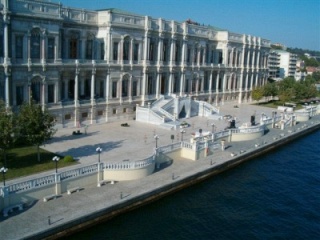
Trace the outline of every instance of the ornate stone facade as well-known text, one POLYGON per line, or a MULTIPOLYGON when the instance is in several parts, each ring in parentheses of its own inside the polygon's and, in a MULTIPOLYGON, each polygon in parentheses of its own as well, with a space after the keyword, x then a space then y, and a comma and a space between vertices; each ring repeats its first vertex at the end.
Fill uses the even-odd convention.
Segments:
POLYGON ((252 87, 264 84, 268 76, 267 60, 270 48, 270 42, 259 37, 237 34, 224 30, 198 24, 189 20, 182 23, 128 13, 115 9, 92 11, 66 7, 62 5, 43 0, 0 0, 1 4, 0 39, 2 48, 0 52, 1 69, 0 78, 0 96, 6 103, 8 107, 16 108, 23 102, 33 99, 56 115, 57 122, 63 126, 76 126, 100 122, 117 121, 134 118, 137 103, 143 106, 158 99, 162 95, 190 96, 217 105, 230 100, 239 102, 250 101, 252 87))

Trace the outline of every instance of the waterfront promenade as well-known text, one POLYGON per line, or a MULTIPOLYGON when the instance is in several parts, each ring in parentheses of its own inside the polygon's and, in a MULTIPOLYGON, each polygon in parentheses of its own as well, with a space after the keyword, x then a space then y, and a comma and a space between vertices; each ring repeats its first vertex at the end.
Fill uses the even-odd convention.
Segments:
MULTIPOLYGON (((137 198, 162 187, 184 179, 217 166, 233 158, 230 153, 239 153, 242 149, 248 152, 256 150, 256 144, 272 144, 275 140, 290 135, 287 130, 298 132, 303 129, 305 124, 309 125, 313 122, 319 121, 319 116, 315 116, 308 122, 299 124, 286 130, 272 129, 260 139, 244 142, 228 143, 226 151, 219 149, 212 155, 197 161, 182 159, 175 159, 172 165, 142 179, 126 182, 119 182, 113 185, 106 185, 100 188, 89 186, 83 190, 71 195, 63 194, 60 198, 47 202, 38 201, 33 203, 21 212, 17 211, 5 218, 0 216, 0 231, 3 239, 18 239, 35 236, 51 229, 55 232, 57 227, 79 220, 85 221, 86 217, 103 210, 119 204, 125 205, 137 198), (50 226, 47 218, 50 217, 50 226)), ((58 154, 67 155, 72 155, 79 159, 79 164, 90 164, 98 161, 98 157, 95 150, 98 145, 103 149, 101 156, 102 162, 117 162, 125 160, 138 160, 152 155, 155 145, 154 134, 159 135, 158 146, 166 145, 172 143, 171 134, 175 137, 174 142, 181 138, 179 130, 167 130, 151 125, 131 121, 127 121, 130 127, 120 127, 120 123, 113 123, 90 126, 87 131, 87 135, 74 136, 70 135, 74 129, 60 129, 50 144, 46 144, 45 148, 58 154)), ((229 114, 237 118, 237 126, 249 121, 252 114, 256 113, 256 121, 259 121, 262 112, 270 116, 273 109, 243 104, 237 108, 233 108, 234 103, 230 103, 221 107, 221 115, 229 114)), ((199 130, 208 131, 212 130, 211 122, 217 126, 216 131, 222 130, 228 124, 223 120, 209 120, 205 118, 197 117, 185 120, 191 125, 183 136, 184 140, 189 140, 191 133, 199 130)), ((9 184, 23 179, 18 179, 7 182, 9 184)))

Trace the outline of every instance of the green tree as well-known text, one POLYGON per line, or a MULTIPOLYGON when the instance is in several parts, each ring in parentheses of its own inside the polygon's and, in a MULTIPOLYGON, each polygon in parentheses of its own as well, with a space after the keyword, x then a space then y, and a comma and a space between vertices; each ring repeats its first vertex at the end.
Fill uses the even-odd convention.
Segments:
POLYGON ((13 146, 15 138, 15 122, 16 118, 15 114, 7 110, 3 101, 0 101, 0 147, 2 152, 3 160, 3 165, 5 166, 7 165, 6 156, 7 150, 11 148, 13 146))
POLYGON ((320 83, 320 71, 316 71, 318 72, 314 72, 312 75, 313 80, 314 79, 316 83, 320 83))
POLYGON ((259 102, 263 97, 263 87, 255 87, 257 88, 253 88, 251 95, 253 100, 258 101, 259 104, 259 102))
POLYGON ((40 154, 40 146, 48 140, 55 134, 56 130, 54 129, 55 121, 54 117, 49 113, 47 109, 42 110, 41 106, 35 104, 32 100, 30 103, 26 103, 21 106, 18 117, 18 121, 20 129, 20 137, 27 143, 31 145, 35 145, 37 147, 38 155, 38 161, 41 161, 40 154))
POLYGON ((289 77, 285 78, 281 81, 277 83, 278 91, 278 95, 279 101, 283 103, 288 102, 294 101, 296 96, 296 87, 295 89, 296 82, 294 78, 292 77, 289 77))
POLYGON ((263 86, 263 96, 266 97, 270 97, 274 98, 272 97, 277 96, 278 92, 277 91, 276 83, 272 83, 268 82, 267 84, 263 86))

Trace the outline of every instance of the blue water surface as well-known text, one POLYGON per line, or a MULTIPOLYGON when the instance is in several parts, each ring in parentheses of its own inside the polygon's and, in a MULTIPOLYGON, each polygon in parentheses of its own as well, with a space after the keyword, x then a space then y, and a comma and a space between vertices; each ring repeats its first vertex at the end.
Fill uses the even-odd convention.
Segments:
POLYGON ((276 150, 211 178, 206 181, 181 191, 138 209, 122 215, 67 238, 69 239, 128 239, 132 240, 149 239, 183 239, 187 240, 206 239, 320 239, 320 130, 276 150))

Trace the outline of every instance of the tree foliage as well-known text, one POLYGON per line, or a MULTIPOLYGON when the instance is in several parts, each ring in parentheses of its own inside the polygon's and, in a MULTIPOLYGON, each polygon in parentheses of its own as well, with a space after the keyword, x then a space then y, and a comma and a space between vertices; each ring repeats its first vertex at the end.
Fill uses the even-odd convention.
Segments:
POLYGON ((294 102, 298 102, 304 99, 308 99, 311 98, 316 97, 318 93, 316 88, 315 85, 315 80, 310 76, 311 77, 307 77, 304 81, 295 81, 294 78, 289 77, 284 79, 277 84, 278 88, 278 96, 280 101, 283 102, 293 101, 294 102))
POLYGON ((0 101, 0 147, 2 152, 3 158, 3 164, 5 167, 6 163, 6 154, 7 150, 11 148, 13 145, 15 138, 15 122, 16 118, 15 114, 10 111, 9 112, 7 108, 6 110, 5 103, 2 101, 0 101))
POLYGON ((251 94, 253 100, 258 101, 258 102, 262 99, 264 95, 263 96, 264 91, 263 93, 263 87, 257 87, 253 88, 252 92, 252 96, 251 94))
POLYGON ((30 103, 26 103, 21 106, 18 117, 18 124, 20 127, 20 137, 29 144, 37 146, 38 150, 38 161, 40 161, 40 153, 39 148, 44 142, 48 140, 53 136, 56 131, 54 127, 55 123, 54 117, 49 113, 47 109, 42 110, 40 105, 36 105, 32 100, 30 103))
POLYGON ((269 97, 273 97, 277 96, 278 93, 277 88, 275 83, 270 83, 268 82, 267 84, 263 86, 263 96, 267 98, 269 97))

